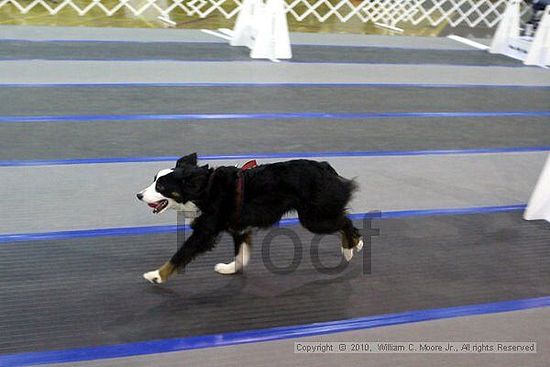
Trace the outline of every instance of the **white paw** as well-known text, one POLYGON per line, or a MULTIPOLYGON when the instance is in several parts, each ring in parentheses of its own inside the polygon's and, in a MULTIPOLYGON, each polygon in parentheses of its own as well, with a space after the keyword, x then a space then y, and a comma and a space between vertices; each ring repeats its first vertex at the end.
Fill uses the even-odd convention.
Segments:
POLYGON ((359 252, 362 250, 363 246, 363 242, 362 238, 361 238, 355 247, 356 251, 359 252))
POLYGON ((353 255, 353 249, 346 249, 342 247, 341 250, 344 257, 348 262, 352 259, 353 255))
POLYGON ((150 282, 154 284, 159 284, 163 283, 163 281, 160 275, 159 270, 154 270, 156 271, 151 271, 143 274, 143 277, 150 282))
POLYGON ((238 270, 236 265, 235 262, 232 262, 227 264, 225 263, 220 263, 216 264, 214 270, 220 274, 228 275, 229 274, 233 274, 237 273, 238 270))

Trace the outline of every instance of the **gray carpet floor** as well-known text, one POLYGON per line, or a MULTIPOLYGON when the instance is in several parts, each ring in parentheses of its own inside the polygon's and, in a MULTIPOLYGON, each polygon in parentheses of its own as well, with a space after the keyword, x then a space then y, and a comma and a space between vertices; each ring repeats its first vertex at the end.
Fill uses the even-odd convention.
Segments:
POLYGON ((29 159, 61 159, 99 157, 175 156, 183 152, 196 151, 206 154, 224 154, 261 152, 360 151, 374 151, 458 149, 550 146, 550 130, 549 117, 509 117, 453 118, 432 118, 334 119, 316 119, 310 118, 278 120, 274 119, 256 120, 184 120, 57 122, 33 123, 0 123, 0 144, 4 147, 0 152, 0 160, 29 159))
MULTIPOLYGON (((315 159, 329 161, 344 177, 355 178, 360 188, 350 205, 350 212, 362 213, 372 210, 393 211, 518 205, 526 203, 547 157, 547 152, 526 153, 443 155, 436 156, 352 157, 319 157, 315 159)), ((0 181, 7 192, 12 194, 0 196, 0 206, 10 209, 10 214, 0 222, 0 233, 28 233, 101 228, 149 226, 173 224, 176 219, 175 212, 167 212, 158 216, 152 215, 150 208, 137 200, 135 194, 150 184, 158 170, 174 166, 174 160, 161 162, 148 162, 17 167, 0 167, 0 181)), ((212 166, 243 164, 247 159, 201 160, 212 166)), ((276 159, 263 158, 257 161, 261 164, 268 163, 276 159)))
POLYGON ((548 86, 550 82, 550 73, 543 69, 531 67, 482 66, 387 64, 291 63, 272 63, 268 61, 201 62, 152 60, 148 61, 83 61, 61 60, 13 60, 1 62, 0 79, 4 85, 19 84, 60 84, 149 83, 219 84, 230 83, 234 84, 249 83, 317 83, 362 84, 366 83, 404 85, 402 84, 511 86, 548 86))
POLYGON ((4 284, 2 290, 11 296, 1 298, 2 322, 6 331, 0 339, 1 353, 68 348, 198 335, 345 319, 362 316, 544 296, 550 292, 549 246, 550 232, 544 222, 522 222, 520 213, 449 216, 374 221, 372 228, 379 228, 380 235, 372 238, 371 257, 367 248, 349 263, 343 262, 337 237, 327 235, 315 249, 318 255, 311 257, 312 235, 298 227, 291 227, 301 241, 295 243, 283 236, 272 243, 266 241, 266 232, 257 233, 251 264, 242 276, 222 276, 213 271, 214 264, 231 260, 233 248, 228 238, 223 239, 216 250, 201 257, 165 286, 155 287, 142 280, 141 273, 161 265, 178 248, 175 235, 76 239, 65 241, 44 241, 0 245, 0 277, 5 278, 13 274, 23 274, 4 284), (269 269, 287 269, 296 251, 299 264, 287 275, 269 269))
MULTIPOLYGON (((169 60, 192 61, 250 61, 249 50, 245 47, 231 47, 225 44, 207 43, 146 43, 142 42, 138 43, 73 42, 69 41, 58 42, 8 41, 0 41, 0 59, 9 60, 41 59, 48 60, 169 60)), ((500 55, 495 55, 479 50, 421 50, 394 48, 375 48, 363 47, 294 45, 291 62, 304 63, 329 62, 336 63, 372 63, 395 64, 433 64, 456 65, 493 65, 516 66, 522 65, 519 61, 500 55)))
MULTIPOLYGON (((496 367, 545 366, 548 359, 550 344, 547 336, 550 332, 550 324, 539 322, 550 318, 550 309, 544 308, 496 314, 475 316, 370 329, 312 337, 248 344, 212 349, 201 349, 188 351, 76 363, 70 365, 77 367, 147 367, 151 366, 170 367, 181 365, 220 366, 227 367, 272 365, 275 355, 277 366, 291 367, 322 366, 367 366, 371 367, 418 366, 477 366, 496 367), (472 340, 473 327, 476 340, 503 341, 531 340, 537 342, 537 353, 529 354, 466 354, 454 355, 433 353, 429 354, 319 354, 297 355, 293 353, 294 343, 305 342, 328 342, 351 341, 359 343, 367 341, 387 341, 392 342, 417 341, 420 335, 425 341, 453 341, 460 342, 472 340)), ((51 367, 66 367, 66 364, 56 364, 51 367)))
POLYGON ((137 86, 128 85, 123 87, 110 86, 78 87, 0 87, 1 116, 51 115, 158 114, 196 113, 243 113, 326 112, 339 113, 392 112, 444 112, 543 111, 550 110, 550 87, 535 88, 493 87, 477 88, 382 86, 318 86, 312 85, 276 86, 260 85, 253 88, 246 86, 177 87, 137 86))

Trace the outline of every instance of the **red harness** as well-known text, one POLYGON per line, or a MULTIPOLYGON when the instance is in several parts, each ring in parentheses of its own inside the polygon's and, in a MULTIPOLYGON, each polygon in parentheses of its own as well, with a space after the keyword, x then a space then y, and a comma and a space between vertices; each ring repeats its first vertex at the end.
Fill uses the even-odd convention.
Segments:
POLYGON ((243 171, 257 167, 257 163, 256 160, 250 160, 243 165, 237 174, 236 188, 235 203, 235 210, 232 216, 231 226, 236 227, 240 221, 240 217, 242 209, 244 196, 244 178, 242 173, 243 171))

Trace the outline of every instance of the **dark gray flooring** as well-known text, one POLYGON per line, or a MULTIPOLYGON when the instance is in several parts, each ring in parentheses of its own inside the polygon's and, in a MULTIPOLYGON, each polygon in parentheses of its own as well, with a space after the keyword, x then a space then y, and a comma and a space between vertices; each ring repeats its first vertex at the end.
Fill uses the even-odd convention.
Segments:
POLYGON ((305 86, 284 87, 280 86, 242 87, 227 86, 205 87, 161 87, 141 86, 107 87, 96 86, 92 88, 80 87, 8 87, 0 88, 0 115, 65 115, 88 114, 133 114, 212 113, 269 112, 400 112, 435 111, 537 111, 550 109, 550 88, 489 88, 447 88, 340 86, 325 87, 305 86))
MULTIPOLYGON (((66 41, 60 42, 0 41, 0 59, 93 60, 149 60, 214 61, 250 61, 249 50, 244 47, 231 47, 227 44, 207 43, 178 43, 88 42, 78 42, 66 41)), ((397 64, 434 64, 457 65, 498 65, 523 66, 519 61, 500 55, 493 55, 483 51, 475 50, 422 50, 391 48, 366 47, 326 46, 294 45, 292 62, 374 63, 397 64)))
POLYGON ((97 157, 144 156, 177 156, 183 152, 198 151, 203 155, 260 152, 401 150, 456 149, 502 147, 543 146, 550 145, 550 125, 547 117, 493 117, 487 118, 368 119, 364 120, 347 119, 337 120, 300 119, 280 120, 204 120, 61 122, 39 123, 0 123, 0 160, 23 159, 55 159, 97 157))
MULTIPOLYGON (((94 27, 81 26, 77 27, 47 26, 34 26, 26 25, 20 26, 0 25, 0 32, 5 40, 48 41, 105 41, 118 42, 122 41, 129 42, 169 42, 186 43, 191 42, 227 44, 227 41, 197 29, 182 29, 136 28, 94 27)), ((371 35, 352 33, 332 33, 290 32, 291 45, 351 46, 366 46, 391 48, 430 49, 465 50, 472 48, 444 37, 414 36, 371 35)))
MULTIPOLYGON (((375 221, 372 226, 380 229, 380 236, 373 239, 371 263, 363 251, 338 273, 325 274, 313 267, 310 255, 311 235, 299 228, 291 227, 301 239, 303 254, 296 270, 286 276, 268 271, 262 259, 264 232, 257 235, 251 263, 244 275, 224 276, 214 273, 213 267, 217 262, 230 260, 232 250, 225 237, 216 250, 199 259, 165 286, 152 286, 141 279, 141 273, 153 269, 169 257, 176 247, 175 235, 153 235, 137 237, 72 239, 67 241, 44 241, 0 245, 0 301, 2 332, 0 336, 0 353, 55 349, 207 334, 342 319, 395 312, 543 296, 550 292, 550 233, 547 222, 524 222, 519 212, 497 214, 398 219, 375 221)), ((270 246, 270 258, 275 267, 289 266, 293 255, 293 245, 284 237, 278 237, 270 246)), ((337 237, 325 237, 319 248, 319 260, 328 267, 334 267, 342 260, 337 237)))

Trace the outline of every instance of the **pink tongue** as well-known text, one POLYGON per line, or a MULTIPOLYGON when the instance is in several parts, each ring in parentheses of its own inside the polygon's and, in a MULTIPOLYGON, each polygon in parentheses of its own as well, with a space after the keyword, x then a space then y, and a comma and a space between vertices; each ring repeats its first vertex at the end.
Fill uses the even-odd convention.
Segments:
POLYGON ((148 203, 148 206, 152 208, 155 208, 159 205, 156 203, 148 203))

